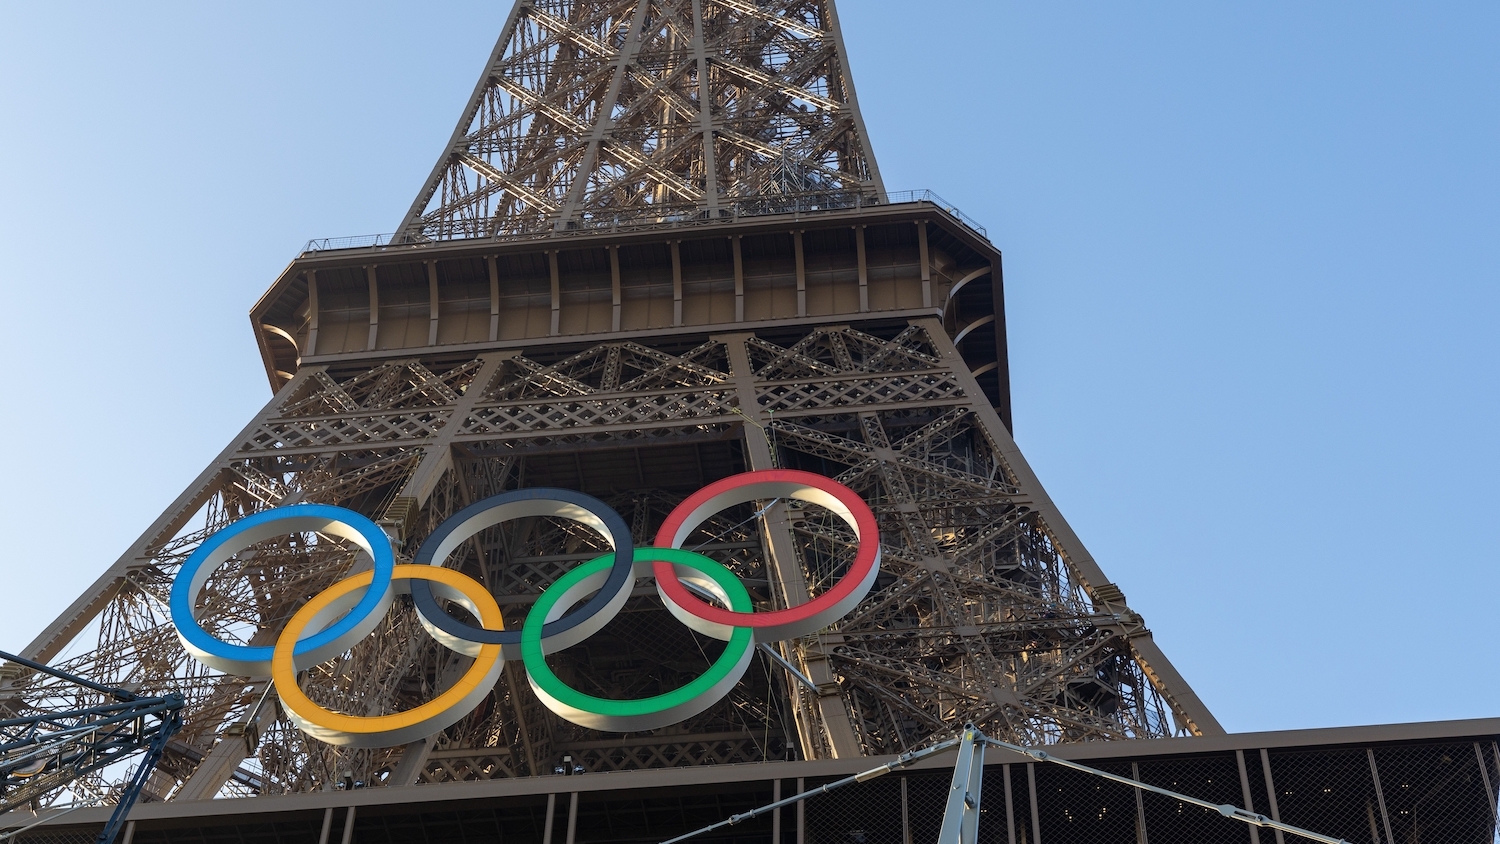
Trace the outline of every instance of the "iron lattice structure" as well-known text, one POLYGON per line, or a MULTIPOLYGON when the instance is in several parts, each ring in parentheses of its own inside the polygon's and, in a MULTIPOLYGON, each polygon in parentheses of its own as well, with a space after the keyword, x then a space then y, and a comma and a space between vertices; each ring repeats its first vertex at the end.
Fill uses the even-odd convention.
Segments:
POLYGON ((638 219, 732 215, 736 206, 790 194, 862 192, 877 196, 884 190, 860 115, 833 3, 829 0, 527 0, 517 3, 445 152, 399 228, 405 240, 472 238, 614 224, 638 219))
MULTIPOLYGON (((970 722, 1007 741, 1036 746, 1222 732, 1052 503, 1011 438, 1000 253, 968 222, 932 196, 885 194, 864 136, 831 2, 522 2, 517 5, 452 144, 402 226, 408 243, 303 253, 250 312, 275 397, 122 557, 23 653, 79 675, 148 695, 181 692, 185 722, 144 791, 148 801, 316 791, 341 783, 383 786, 551 775, 565 756, 588 772, 899 753, 970 722), (670 508, 707 483, 738 472, 779 466, 834 476, 870 502, 881 526, 882 572, 869 598, 829 630, 778 646, 796 673, 762 655, 727 699, 679 726, 624 736, 593 732, 554 717, 511 665, 487 702, 449 730, 403 747, 348 751, 311 741, 285 720, 264 680, 220 676, 182 650, 165 612, 172 577, 200 541, 241 516, 296 502, 336 503, 382 522, 407 560, 431 530, 465 505, 504 490, 543 485, 579 489, 614 505, 646 545, 670 508), (634 216, 630 225, 601 224, 604 215, 634 216)), ((763 609, 797 604, 841 575, 852 556, 850 533, 815 505, 723 512, 688 542, 738 573, 763 609)), ((305 600, 347 573, 357 558, 341 540, 310 533, 258 543, 210 579, 199 609, 205 628, 229 639, 266 644, 305 600)), ((671 688, 704 670, 722 645, 685 630, 644 590, 601 634, 550 659, 561 676, 596 696, 643 696, 671 688)), ((345 656, 307 673, 307 690, 319 703, 362 715, 406 708, 428 699, 462 668, 399 602, 380 629, 345 656)), ((531 517, 485 530, 448 561, 488 585, 515 626, 533 599, 566 569, 603 551, 600 537, 571 523, 531 517)), ((94 704, 24 671, 0 674, 0 718, 27 717, 94 704)), ((107 792, 106 771, 73 791, 107 792)))

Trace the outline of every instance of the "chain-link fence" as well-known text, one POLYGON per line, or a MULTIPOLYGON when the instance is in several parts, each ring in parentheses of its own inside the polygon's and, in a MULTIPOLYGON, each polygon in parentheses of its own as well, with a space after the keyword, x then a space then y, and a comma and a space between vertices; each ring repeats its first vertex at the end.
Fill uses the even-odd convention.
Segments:
MULTIPOLYGON (((1030 812, 1031 783, 1035 782, 1036 816, 1017 828, 1015 840, 1030 843, 1042 839, 1038 832, 1045 829, 1049 840, 1062 835, 1068 840, 1087 842, 1129 842, 1135 839, 1142 807, 1133 788, 1083 772, 1057 766, 1033 763, 1025 766, 1012 766, 1016 773, 1024 772, 1024 791, 1020 792, 1030 812)), ((1133 776, 1130 764, 1106 763, 1094 766, 1111 773, 1128 777, 1133 776)), ((1013 786, 1012 803, 1017 795, 1013 786)))
POLYGON ((1383 800, 1380 810, 1387 840, 1399 844, 1411 842, 1482 841, 1495 834, 1495 813, 1497 784, 1496 767, 1500 760, 1495 744, 1482 742, 1426 745, 1413 747, 1376 748, 1370 752, 1372 772, 1378 772, 1383 800))
MULTIPOLYGON (((1227 804, 1355 844, 1496 844, 1500 749, 1493 741, 1285 750, 1274 749, 1088 762, 1092 767, 1220 805, 1227 804)), ((1206 842, 1297 844, 1299 836, 1246 824, 1202 807, 1061 766, 1032 762, 994 763, 1000 752, 992 751, 984 779, 978 841, 984 844, 1199 844, 1206 842)), ((782 837, 785 844, 923 844, 937 840, 950 783, 948 771, 894 775, 810 799, 804 810, 805 826, 782 837)))
POLYGON ((903 833, 904 817, 908 805, 903 799, 903 782, 900 778, 889 777, 842 789, 850 793, 845 797, 841 792, 834 792, 821 799, 814 798, 805 805, 803 840, 809 844, 904 844, 903 833))
POLYGON ((0 840, 4 844, 94 844, 101 830, 97 828, 75 828, 52 830, 45 830, 40 828, 9 838, 0 840))
MULTIPOLYGON (((1220 805, 1227 804, 1242 808, 1245 798, 1236 758, 1233 754, 1169 759, 1148 759, 1132 764, 1132 777, 1142 782, 1220 805)), ((1217 812, 1154 793, 1140 793, 1140 826, 1151 839, 1159 842, 1244 841, 1247 835, 1244 824, 1224 817, 1217 812)))
MULTIPOLYGON (((1216 804, 1229 804, 1354 844, 1498 844, 1496 804, 1500 799, 1500 749, 1494 738, 1356 746, 1249 749, 1175 756, 1147 754, 1080 761, 1101 770, 1216 804)), ((483 805, 430 803, 360 807, 357 812, 266 813, 188 823, 139 822, 131 844, 245 844, 342 841, 376 844, 412 841, 512 844, 654 844, 840 778, 764 781, 719 780, 707 765, 700 785, 670 788, 635 785, 629 774, 613 774, 624 789, 488 798, 483 805)), ((980 804, 979 844, 1300 844, 1297 836, 1241 823, 1211 810, 1069 768, 990 749, 980 804)), ((937 840, 950 788, 951 768, 899 772, 845 787, 694 839, 697 844, 931 844, 937 840)), ((12 839, 17 844, 85 844, 97 836, 98 826, 38 827, 12 839)))

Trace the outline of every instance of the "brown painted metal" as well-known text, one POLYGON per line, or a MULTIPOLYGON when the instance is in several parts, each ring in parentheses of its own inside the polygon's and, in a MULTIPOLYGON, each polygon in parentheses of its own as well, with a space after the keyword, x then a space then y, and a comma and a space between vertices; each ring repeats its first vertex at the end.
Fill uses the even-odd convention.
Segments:
POLYGON ((880 198, 884 190, 859 110, 832 0, 778 0, 772 3, 729 0, 518 0, 447 146, 398 229, 405 243, 543 232, 612 220, 719 214, 730 200, 779 194, 855 190, 880 198))
MULTIPOLYGON (((971 722, 992 735, 1027 746, 1215 734, 1223 732, 1053 504, 1012 439, 1000 254, 979 229, 931 197, 886 194, 864 135, 831 2, 721 0, 518 4, 469 110, 395 245, 308 251, 293 261, 250 312, 275 397, 125 555, 27 650, 73 672, 188 697, 187 725, 159 767, 155 798, 314 792, 349 775, 372 786, 512 779, 549 774, 565 753, 591 771, 889 755, 971 722), (472 501, 520 486, 570 486, 609 500, 645 545, 668 510, 700 486, 735 472, 780 465, 833 475, 870 501, 882 526, 883 573, 869 599, 835 626, 780 648, 813 687, 765 659, 723 703, 673 729, 624 737, 596 734, 552 716, 513 665, 477 713, 427 742, 383 750, 342 750, 310 741, 283 719, 261 683, 211 674, 185 655, 165 618, 170 578, 202 537, 245 514, 300 501, 341 504, 383 522, 407 558, 438 523, 472 501), (755 46, 791 50, 797 70, 773 74, 733 53, 755 46), (460 190, 479 159, 510 168, 460 190), (768 159, 747 139, 775 135, 783 152, 768 159), (644 215, 647 198, 656 210, 691 199, 692 213, 644 215), (664 146, 629 147, 644 125, 664 146), (621 209, 622 225, 596 225, 605 209, 621 209), (811 184, 844 192, 796 193, 811 184)), ((728 512, 706 526, 707 552, 738 572, 763 607, 786 605, 822 588, 850 558, 850 537, 816 508, 776 507, 757 520, 728 512)), ((258 545, 208 586, 204 623, 267 642, 300 603, 358 563, 339 543, 294 536, 258 545)), ((424 701, 456 664, 402 609, 346 659, 308 673, 324 705, 391 710, 424 701)), ((449 562, 486 582, 517 625, 529 601, 566 568, 601 551, 599 538, 574 526, 534 518, 481 533, 449 562)), ((598 693, 629 694, 693 670, 630 641, 696 642, 643 596, 598 640, 556 658, 598 693)), ((38 679, 0 674, 0 713, 75 704, 38 679)))

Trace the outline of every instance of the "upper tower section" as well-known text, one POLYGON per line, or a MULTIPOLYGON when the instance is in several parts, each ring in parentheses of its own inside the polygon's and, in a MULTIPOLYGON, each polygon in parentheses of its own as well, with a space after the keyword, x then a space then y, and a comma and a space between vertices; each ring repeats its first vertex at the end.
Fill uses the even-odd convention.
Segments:
POLYGON ((831 194, 853 203, 862 197, 884 200, 884 188, 861 116, 833 0, 518 0, 448 144, 400 225, 396 241, 409 243, 586 229, 644 220, 707 218, 774 211, 763 206, 788 195, 831 194))

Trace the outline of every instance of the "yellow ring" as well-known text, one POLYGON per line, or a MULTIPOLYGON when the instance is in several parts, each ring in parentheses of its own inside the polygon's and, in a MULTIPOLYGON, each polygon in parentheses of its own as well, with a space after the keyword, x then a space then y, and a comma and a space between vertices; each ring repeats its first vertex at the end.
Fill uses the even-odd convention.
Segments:
MULTIPOLYGON (((283 707, 297 727, 325 743, 357 747, 389 747, 421 739, 452 725, 471 711, 491 691, 503 667, 501 645, 484 645, 468 652, 476 661, 453 686, 433 700, 405 712, 376 716, 356 716, 335 712, 316 704, 301 690, 296 677, 299 667, 293 651, 303 631, 316 622, 336 618, 348 610, 339 603, 353 604, 373 582, 373 571, 367 571, 335 583, 299 609, 279 635, 272 658, 272 679, 283 707)), ((482 584, 455 570, 426 565, 396 565, 392 574, 397 592, 409 591, 408 581, 416 579, 433 582, 439 595, 465 605, 479 620, 482 627, 495 630, 503 629, 503 618, 497 602, 482 584)))

